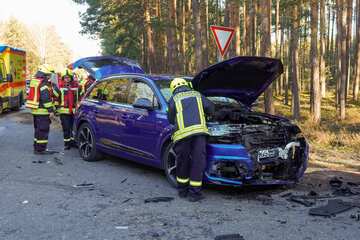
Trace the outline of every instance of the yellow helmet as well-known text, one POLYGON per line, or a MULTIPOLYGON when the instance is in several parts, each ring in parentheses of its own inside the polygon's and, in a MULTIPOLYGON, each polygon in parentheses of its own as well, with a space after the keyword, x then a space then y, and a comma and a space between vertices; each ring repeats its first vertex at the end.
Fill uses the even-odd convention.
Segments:
POLYGON ((65 69, 61 72, 61 77, 63 77, 67 76, 72 77, 73 75, 73 73, 71 69, 67 68, 65 69))
POLYGON ((55 73, 55 71, 53 67, 51 65, 47 64, 42 64, 44 65, 40 65, 38 69, 38 71, 43 73, 47 75, 52 75, 50 74, 55 73))
POLYGON ((170 85, 170 89, 172 93, 173 93, 175 89, 181 86, 189 86, 187 81, 185 79, 181 78, 175 78, 171 81, 170 85))

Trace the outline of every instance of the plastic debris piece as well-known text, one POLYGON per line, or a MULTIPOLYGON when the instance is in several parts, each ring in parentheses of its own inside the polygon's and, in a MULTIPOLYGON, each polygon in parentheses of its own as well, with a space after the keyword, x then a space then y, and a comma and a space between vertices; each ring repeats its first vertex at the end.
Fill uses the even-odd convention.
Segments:
POLYGON ((21 203, 24 204, 28 204, 30 202, 27 200, 25 200, 21 203))
POLYGON ((122 180, 121 183, 121 184, 127 181, 127 178, 126 178, 122 180))
POLYGON ((307 207, 313 206, 315 203, 315 201, 313 200, 306 199, 306 198, 302 196, 298 196, 292 195, 294 196, 289 196, 291 197, 287 199, 292 202, 298 203, 307 207))
POLYGON ((219 235, 215 237, 215 240, 244 240, 244 237, 239 234, 227 234, 225 235, 219 235))
POLYGON ((345 202, 340 199, 335 199, 333 200, 329 200, 327 204, 327 205, 310 209, 309 212, 310 215, 319 216, 329 217, 334 216, 339 213, 341 213, 351 209, 354 207, 352 203, 345 202))
POLYGON ((120 203, 123 204, 125 203, 128 202, 134 198, 129 198, 120 203))
POLYGON ((58 165, 63 165, 63 161, 60 159, 56 157, 54 157, 54 162, 58 165))
POLYGON ((120 230, 126 230, 130 227, 126 226, 116 226, 115 229, 120 230))
POLYGON ((94 184, 92 183, 81 183, 83 184, 77 184, 72 186, 76 188, 89 187, 94 187, 94 184))
POLYGON ((41 164, 45 162, 46 161, 38 160, 34 160, 36 161, 32 161, 32 163, 36 163, 41 164))
POLYGON ((155 203, 162 202, 169 202, 175 199, 172 197, 156 197, 154 198, 149 198, 144 200, 145 203, 149 203, 151 202, 155 203))
POLYGON ((334 177, 330 179, 329 182, 330 186, 337 188, 342 186, 343 182, 343 181, 336 177, 334 177))

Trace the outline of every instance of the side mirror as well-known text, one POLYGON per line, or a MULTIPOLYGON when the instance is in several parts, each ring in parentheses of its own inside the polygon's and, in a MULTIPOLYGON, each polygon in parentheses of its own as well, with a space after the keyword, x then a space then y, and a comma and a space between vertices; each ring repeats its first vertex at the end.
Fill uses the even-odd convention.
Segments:
POLYGON ((13 79, 12 74, 7 74, 6 77, 6 81, 9 82, 13 82, 13 79))
POLYGON ((154 108, 152 103, 149 99, 145 98, 141 98, 137 99, 133 105, 133 107, 138 108, 146 109, 149 110, 153 110, 154 108))

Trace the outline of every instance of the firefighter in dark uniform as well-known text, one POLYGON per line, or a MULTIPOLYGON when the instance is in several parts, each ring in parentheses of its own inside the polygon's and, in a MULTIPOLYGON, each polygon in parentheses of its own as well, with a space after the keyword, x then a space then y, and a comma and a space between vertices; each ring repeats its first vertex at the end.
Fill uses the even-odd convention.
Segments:
POLYGON ((29 93, 27 97, 26 107, 30 109, 33 116, 34 122, 34 154, 52 154, 56 151, 51 151, 47 149, 48 138, 50 127, 51 120, 50 119, 50 113, 54 110, 52 86, 50 80, 55 74, 54 70, 49 64, 45 64, 40 66, 37 72, 30 82, 30 86, 29 93))
POLYGON ((198 92, 190 88, 188 82, 181 78, 175 78, 170 84, 170 89, 173 95, 169 101, 168 119, 171 124, 175 125, 175 130, 172 136, 174 144, 174 149, 177 158, 176 177, 178 185, 178 191, 180 198, 188 197, 188 201, 198 201, 204 198, 201 191, 203 175, 206 165, 206 147, 208 131, 206 123, 206 115, 212 115, 214 112, 214 104, 198 92))
POLYGON ((79 87, 77 82, 74 78, 74 75, 70 69, 65 69, 61 74, 61 78, 59 82, 59 87, 54 87, 54 91, 56 110, 60 117, 61 122, 63 130, 64 142, 64 149, 68 150, 72 147, 76 147, 72 132, 74 117, 79 98, 79 87))

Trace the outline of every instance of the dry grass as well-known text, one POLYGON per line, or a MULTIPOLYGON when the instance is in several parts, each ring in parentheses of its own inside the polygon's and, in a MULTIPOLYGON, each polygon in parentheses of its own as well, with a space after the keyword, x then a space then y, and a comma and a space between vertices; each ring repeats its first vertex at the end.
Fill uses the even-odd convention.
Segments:
MULTIPOLYGON (((309 94, 301 94, 301 120, 296 122, 301 128, 303 132, 310 144, 310 162, 313 166, 331 168, 331 169, 355 171, 360 172, 360 102, 355 103, 351 101, 347 104, 347 118, 343 121, 339 121, 337 115, 337 111, 335 107, 334 94, 330 93, 322 100, 322 106, 321 110, 322 118, 320 124, 314 124, 309 113, 309 94)), ((284 97, 276 97, 275 106, 277 116, 278 115, 284 116, 291 119, 291 106, 283 105, 284 97)))

